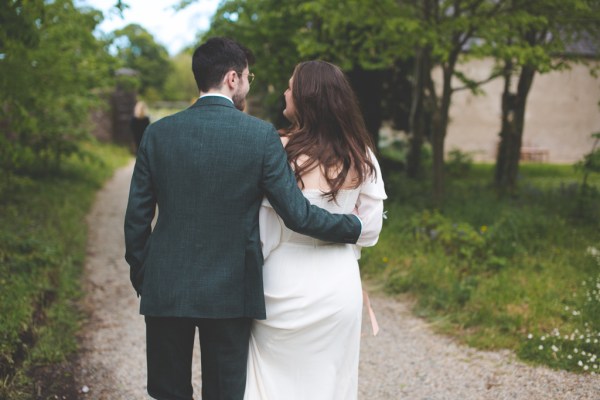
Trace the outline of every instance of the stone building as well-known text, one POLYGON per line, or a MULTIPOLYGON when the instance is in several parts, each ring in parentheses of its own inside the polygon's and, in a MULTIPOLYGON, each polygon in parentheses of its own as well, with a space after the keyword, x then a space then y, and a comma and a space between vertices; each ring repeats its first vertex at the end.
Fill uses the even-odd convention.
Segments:
MULTIPOLYGON (((573 50, 588 57, 586 65, 582 64, 574 65, 571 69, 536 75, 527 101, 525 126, 523 138, 522 159, 527 160, 560 163, 574 163, 591 150, 593 145, 592 133, 600 131, 600 77, 594 77, 590 72, 590 67, 600 67, 600 62, 591 57, 598 53, 585 46, 573 50)), ((454 94, 450 114, 450 122, 446 139, 446 151, 457 149, 471 153, 476 161, 495 162, 496 150, 499 140, 503 79, 498 79, 483 85, 484 95, 475 96, 467 91, 459 91, 454 94)), ((493 60, 485 59, 470 61, 460 68, 467 76, 484 80, 493 68, 493 60)))

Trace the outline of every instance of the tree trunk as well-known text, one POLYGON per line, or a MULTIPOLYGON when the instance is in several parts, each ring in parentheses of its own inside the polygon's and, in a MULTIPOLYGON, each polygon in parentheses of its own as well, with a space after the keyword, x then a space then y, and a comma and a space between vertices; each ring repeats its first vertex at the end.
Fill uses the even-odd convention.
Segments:
MULTIPOLYGON (((510 166, 514 164, 514 160, 509 159, 515 155, 516 133, 514 122, 515 94, 511 93, 511 83, 513 63, 506 59, 503 72, 504 80, 504 86, 502 95, 501 114, 501 119, 500 142, 497 149, 497 157, 495 171, 495 183, 498 190, 503 191, 507 191, 509 186, 508 178, 511 174, 509 171, 510 166)), ((520 150, 516 155, 520 156, 520 150)), ((520 149, 520 146, 516 147, 520 149)))
POLYGON ((502 193, 514 193, 517 187, 517 181, 522 141, 524 128, 526 104, 527 98, 530 91, 535 73, 535 68, 527 66, 522 67, 519 76, 518 84, 516 93, 510 93, 510 70, 512 70, 512 63, 509 61, 505 63, 505 83, 502 98, 502 119, 500 136, 501 140, 498 149, 495 174, 495 183, 498 190, 502 193))
POLYGON ((381 126, 382 118, 382 106, 381 102, 383 90, 383 86, 382 71, 376 70, 365 70, 358 67, 347 73, 349 79, 357 96, 363 115, 367 129, 371 135, 374 144, 378 149, 379 137, 379 130, 381 126))
MULTIPOLYGON (((436 94, 432 79, 432 73, 431 46, 426 46, 417 50, 415 61, 413 94, 409 120, 409 124, 411 136, 410 142, 409 153, 407 159, 407 173, 408 177, 415 179, 421 175, 422 171, 422 148, 426 135, 427 126, 431 125, 435 131, 435 125, 432 120, 429 125, 427 119, 433 120, 435 115, 436 103, 436 94), (431 107, 426 107, 428 103, 431 107)), ((431 22, 432 16, 436 14, 436 10, 437 0, 424 0, 419 4, 422 21, 431 22)))
POLYGON ((433 184, 433 203, 436 208, 441 208, 444 196, 444 139, 445 135, 442 131, 441 114, 439 110, 433 117, 432 143, 432 162, 433 184))
POLYGON ((424 48, 418 50, 415 60, 414 73, 414 82, 409 120, 409 129, 410 135, 409 146, 409 150, 407 158, 407 176, 412 179, 416 179, 422 175, 422 147, 424 142, 426 125, 426 109, 425 105, 426 99, 426 79, 431 76, 431 71, 430 52, 429 48, 424 48))
MULTIPOLYGON (((451 80, 454 73, 457 57, 457 53, 455 56, 451 56, 447 64, 443 65, 443 84, 442 95, 438 107, 435 107, 433 118, 432 140, 433 172, 433 200, 435 207, 440 208, 443 204, 445 187, 444 186, 445 181, 444 174, 444 161, 445 139, 449 117, 449 111, 452 93, 451 80)), ((430 85, 433 91, 433 84, 430 85)))
POLYGON ((410 118, 414 86, 413 80, 415 73, 415 59, 412 57, 407 60, 402 60, 396 61, 394 68, 390 69, 391 75, 389 79, 383 78, 387 83, 384 87, 384 94, 388 95, 384 98, 384 102, 389 108, 384 114, 384 119, 391 118, 394 129, 403 131, 407 133, 410 132, 410 118))

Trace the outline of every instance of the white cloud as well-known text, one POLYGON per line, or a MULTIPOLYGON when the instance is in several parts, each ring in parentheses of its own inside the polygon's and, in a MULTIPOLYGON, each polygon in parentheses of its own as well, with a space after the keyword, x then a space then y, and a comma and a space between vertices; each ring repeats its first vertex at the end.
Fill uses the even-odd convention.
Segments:
POLYGON ((99 32, 107 33, 125 26, 131 23, 136 23, 142 26, 152 34, 157 42, 163 44, 168 50, 171 55, 177 54, 182 48, 194 42, 197 33, 209 29, 210 21, 218 6, 220 0, 199 0, 182 10, 176 12, 173 7, 178 4, 179 0, 127 0, 123 1, 130 6, 123 13, 123 17, 117 14, 113 8, 117 0, 81 0, 76 3, 80 6, 89 6, 103 12, 105 18, 98 28, 99 32))

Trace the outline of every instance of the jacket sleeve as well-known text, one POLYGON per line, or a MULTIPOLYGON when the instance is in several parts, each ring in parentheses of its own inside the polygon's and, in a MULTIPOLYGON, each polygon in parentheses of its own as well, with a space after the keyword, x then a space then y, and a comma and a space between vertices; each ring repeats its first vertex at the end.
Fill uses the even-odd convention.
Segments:
POLYGON ((143 279, 143 267, 148 243, 151 233, 151 224, 155 214, 156 204, 156 196, 153 189, 151 172, 149 167, 147 151, 147 146, 148 138, 144 137, 138 151, 131 182, 128 202, 126 211, 124 228, 126 251, 125 258, 130 267, 130 279, 132 284, 138 295, 141 294, 141 287, 143 279))
POLYGON ((297 184, 294 174, 288 162, 286 153, 274 128, 271 128, 271 132, 266 135, 264 149, 262 187, 273 208, 281 218, 288 228, 302 234, 308 235, 324 241, 355 244, 361 232, 361 221, 354 215, 332 214, 310 203, 303 195, 297 184))

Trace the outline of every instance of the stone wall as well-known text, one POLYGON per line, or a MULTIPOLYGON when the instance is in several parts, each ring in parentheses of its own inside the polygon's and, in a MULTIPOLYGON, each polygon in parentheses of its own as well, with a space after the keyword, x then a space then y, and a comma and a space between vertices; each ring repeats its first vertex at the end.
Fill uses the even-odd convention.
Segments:
MULTIPOLYGON (((548 155, 546 161, 554 163, 572 163, 578 161, 583 155, 591 150, 593 142, 590 137, 591 133, 600 131, 600 109, 598 105, 600 98, 600 78, 591 77, 588 67, 578 64, 570 70, 553 72, 541 75, 536 73, 527 104, 523 146, 533 151, 537 150, 548 155)), ((459 91, 454 94, 450 115, 450 122, 446 142, 446 152, 456 148, 466 152, 471 152, 478 161, 495 161, 496 147, 499 141, 498 133, 500 129, 502 78, 483 85, 484 95, 475 96, 467 91, 459 91)), ((470 77, 482 79, 488 76, 493 64, 493 60, 475 60, 459 67, 470 77)), ((458 81, 454 86, 461 86, 458 81)))
POLYGON ((136 93, 132 91, 127 91, 117 88, 111 96, 112 115, 113 141, 120 144, 128 145, 132 143, 133 139, 130 127, 130 123, 136 102, 136 93))
POLYGON ((113 142, 129 146, 133 143, 132 134, 130 128, 130 122, 137 99, 136 93, 132 91, 125 91, 118 88, 111 93, 103 94, 100 95, 103 100, 103 105, 90 111, 90 122, 92 126, 92 135, 101 141, 108 142, 113 142))

